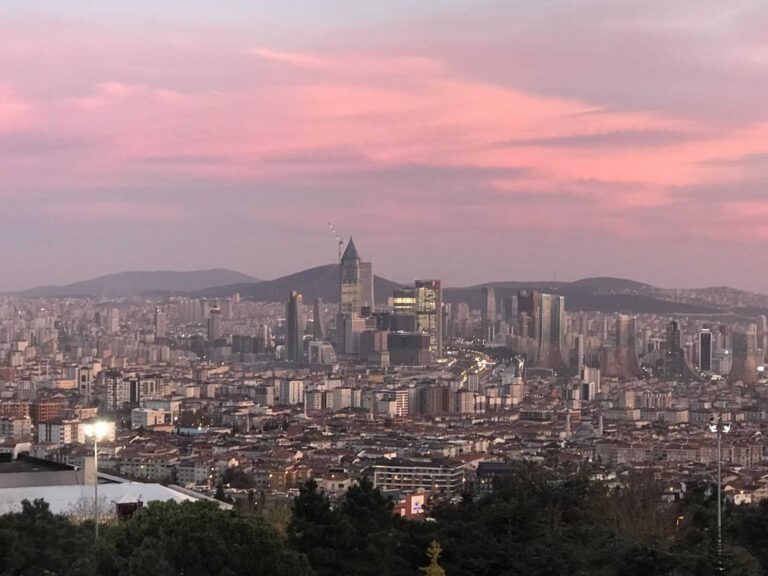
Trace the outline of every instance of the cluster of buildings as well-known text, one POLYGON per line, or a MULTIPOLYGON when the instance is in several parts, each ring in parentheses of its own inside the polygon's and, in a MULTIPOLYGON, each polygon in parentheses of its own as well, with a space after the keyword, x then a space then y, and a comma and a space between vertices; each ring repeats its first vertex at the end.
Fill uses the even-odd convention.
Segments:
POLYGON ((723 451, 729 494, 740 503, 758 501, 768 496, 768 469, 762 436, 768 423, 768 384, 763 371, 768 331, 765 318, 692 318, 568 311, 565 297, 530 289, 508 290, 498 298, 494 287, 479 288, 479 306, 446 298, 439 279, 418 280, 376 300, 372 263, 363 261, 351 240, 339 262, 339 303, 305 302, 299 290, 287 294, 287 302, 251 302, 234 294, 226 298, 22 299, 8 297, 0 302, 0 458, 33 458, 82 471, 90 467, 95 451, 87 432, 97 420, 110 422, 98 444, 99 470, 113 478, 168 484, 206 497, 223 490, 235 499, 284 499, 311 477, 330 493, 338 495, 363 475, 397 498, 400 514, 422 514, 428 498, 455 497, 465 491, 488 492, 516 460, 537 461, 553 466, 590 466, 600 477, 618 480, 633 470, 648 470, 681 492, 690 481, 711 481, 717 455, 708 425, 714 420, 732 423, 723 451))

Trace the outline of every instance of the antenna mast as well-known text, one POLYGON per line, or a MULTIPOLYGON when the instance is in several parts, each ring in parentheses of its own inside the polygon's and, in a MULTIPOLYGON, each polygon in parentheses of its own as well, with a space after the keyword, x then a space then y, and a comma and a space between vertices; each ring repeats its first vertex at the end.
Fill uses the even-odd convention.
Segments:
POLYGON ((331 222, 328 223, 329 228, 333 235, 337 243, 338 249, 338 258, 341 262, 343 244, 344 242, 343 238, 339 235, 331 222))

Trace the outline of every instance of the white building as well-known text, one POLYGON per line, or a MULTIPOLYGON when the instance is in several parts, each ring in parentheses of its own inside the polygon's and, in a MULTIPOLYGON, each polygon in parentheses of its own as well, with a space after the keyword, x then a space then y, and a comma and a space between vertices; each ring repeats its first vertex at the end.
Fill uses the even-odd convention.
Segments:
POLYGON ((173 423, 171 412, 167 410, 144 408, 136 408, 131 411, 131 429, 145 428, 173 423))
POLYGON ((332 391, 332 407, 334 411, 339 411, 352 406, 353 400, 353 390, 350 388, 337 388, 332 391))
POLYGON ((279 382, 279 404, 284 405, 296 405, 304 403, 304 382, 301 380, 287 380, 279 382))
POLYGON ((62 445, 76 443, 78 439, 80 420, 75 419, 73 420, 63 420, 38 423, 38 442, 58 445, 62 445))
POLYGON ((32 429, 31 417, 17 418, 6 417, 8 418, 0 418, 0 437, 15 441, 27 440, 31 439, 32 429))

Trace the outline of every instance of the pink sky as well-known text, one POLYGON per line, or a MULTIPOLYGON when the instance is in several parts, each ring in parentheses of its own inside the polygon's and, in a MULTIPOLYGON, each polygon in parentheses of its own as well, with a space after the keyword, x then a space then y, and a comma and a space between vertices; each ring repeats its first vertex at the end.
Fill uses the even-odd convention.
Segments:
POLYGON ((762 270, 768 239, 768 11, 760 2, 547 2, 446 2, 438 12, 398 1, 369 12, 358 3, 333 0, 325 12, 293 0, 280 8, 262 9, 236 1, 224 8, 200 2, 130 3, 63 0, 56 10, 33 10, 14 0, 0 24, 0 189, 5 209, 0 216, 0 261, 11 271, 0 290, 67 282, 125 269, 191 269, 223 266, 267 279, 334 260, 335 245, 326 225, 330 220, 374 262, 377 273, 399 280, 438 276, 449 286, 503 279, 570 279, 598 275, 622 276, 666 286, 731 285, 768 292, 768 280, 762 270))

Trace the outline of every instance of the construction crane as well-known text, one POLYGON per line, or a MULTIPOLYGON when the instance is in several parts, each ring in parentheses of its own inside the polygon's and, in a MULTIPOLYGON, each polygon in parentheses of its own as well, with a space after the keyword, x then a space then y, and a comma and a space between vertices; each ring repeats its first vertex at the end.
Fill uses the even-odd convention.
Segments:
POLYGON ((341 262, 342 250, 344 242, 343 238, 339 235, 331 222, 329 222, 328 225, 337 243, 338 249, 338 258, 341 262))

